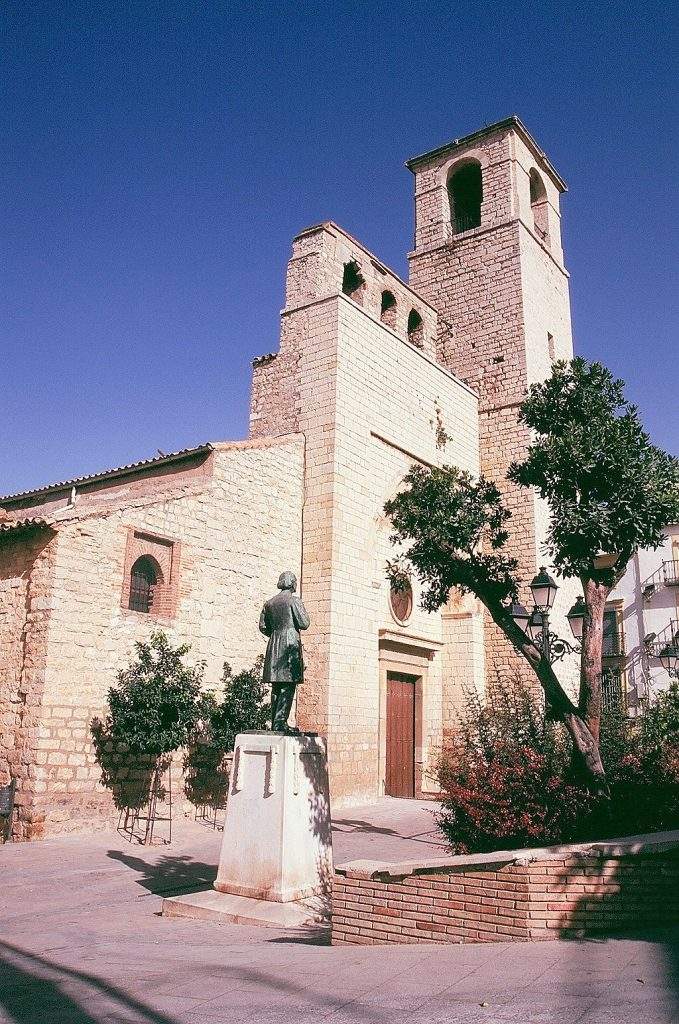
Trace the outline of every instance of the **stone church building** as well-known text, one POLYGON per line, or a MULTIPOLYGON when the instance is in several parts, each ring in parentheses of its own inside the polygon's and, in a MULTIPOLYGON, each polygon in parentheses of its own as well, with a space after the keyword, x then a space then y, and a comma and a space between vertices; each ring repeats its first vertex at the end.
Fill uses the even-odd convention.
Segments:
MULTIPOLYGON (((26 839, 112 820, 111 798, 101 786, 89 736, 91 719, 102 712, 117 670, 131 661, 134 643, 161 627, 173 641, 191 643, 191 657, 207 660, 206 684, 217 686, 225 659, 237 670, 250 666, 265 646, 257 628, 259 611, 283 569, 295 570, 312 624, 305 637, 306 682, 298 690, 296 721, 328 737, 332 796, 336 805, 371 801, 383 794, 418 797, 436 794, 433 767, 455 724, 462 689, 517 670, 518 660, 472 600, 454 594, 441 614, 422 613, 416 593, 392 593, 385 575, 390 529, 381 510, 411 465, 452 465, 502 481, 508 464, 523 453, 529 438, 516 413, 528 385, 548 376, 553 359, 572 357, 568 278, 561 245, 559 201, 566 184, 518 118, 512 117, 408 161, 415 185, 415 234, 407 284, 343 229, 330 221, 305 229, 292 242, 278 351, 254 359, 249 439, 212 443, 0 499, 0 784, 16 780, 15 839, 26 839)), ((526 585, 537 569, 547 518, 537 497, 502 483, 514 516, 511 543, 526 585)), ((574 590, 562 585, 554 619, 561 635, 574 590)))

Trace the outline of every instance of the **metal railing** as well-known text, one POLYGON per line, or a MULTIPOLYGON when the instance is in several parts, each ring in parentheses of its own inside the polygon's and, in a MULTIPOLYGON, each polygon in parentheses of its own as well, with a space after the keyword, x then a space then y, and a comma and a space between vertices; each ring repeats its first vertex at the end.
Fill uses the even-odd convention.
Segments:
POLYGON ((626 710, 627 705, 625 688, 622 670, 617 668, 606 668, 602 674, 602 709, 603 713, 622 710, 626 710))
POLYGON ((624 656, 625 652, 624 645, 624 639, 620 631, 617 630, 605 632, 603 636, 602 649, 602 656, 605 658, 624 656))
POLYGON ((652 633, 646 638, 644 644, 647 654, 654 658, 659 658, 662 650, 668 645, 673 645, 679 642, 679 621, 671 619, 668 624, 659 633, 652 633))
POLYGON ((456 211, 454 217, 455 225, 455 234, 460 233, 480 226, 481 220, 480 211, 456 211))
POLYGON ((670 560, 668 561, 664 561, 662 566, 664 581, 667 586, 679 586, 679 560, 670 560))

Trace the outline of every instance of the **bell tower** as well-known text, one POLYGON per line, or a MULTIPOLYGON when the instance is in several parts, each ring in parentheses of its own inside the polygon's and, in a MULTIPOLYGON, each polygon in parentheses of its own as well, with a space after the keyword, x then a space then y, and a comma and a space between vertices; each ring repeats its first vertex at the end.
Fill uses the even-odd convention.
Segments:
MULTIPOLYGON (((544 559, 541 549, 547 526, 546 508, 537 497, 510 484, 504 477, 511 461, 522 458, 530 439, 527 429, 518 422, 518 408, 530 384, 548 377, 553 360, 573 358, 568 278, 561 243, 559 200, 567 186, 516 115, 406 162, 415 179, 415 249, 409 256, 411 286, 435 307, 439 315, 437 359, 479 393, 481 471, 501 486, 513 515, 511 553, 518 558, 521 581, 529 582, 544 559)), ((562 586, 558 605, 568 602, 574 588, 562 586)))

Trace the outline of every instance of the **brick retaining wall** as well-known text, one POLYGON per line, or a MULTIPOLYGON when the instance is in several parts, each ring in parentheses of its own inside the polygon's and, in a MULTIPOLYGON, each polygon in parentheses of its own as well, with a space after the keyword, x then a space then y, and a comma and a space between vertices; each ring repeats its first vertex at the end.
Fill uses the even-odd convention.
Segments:
POLYGON ((559 847, 545 850, 512 851, 401 864, 355 861, 337 868, 333 886, 332 944, 384 944, 388 943, 533 941, 618 933, 646 926, 679 923, 679 831, 632 838, 618 842, 559 847))

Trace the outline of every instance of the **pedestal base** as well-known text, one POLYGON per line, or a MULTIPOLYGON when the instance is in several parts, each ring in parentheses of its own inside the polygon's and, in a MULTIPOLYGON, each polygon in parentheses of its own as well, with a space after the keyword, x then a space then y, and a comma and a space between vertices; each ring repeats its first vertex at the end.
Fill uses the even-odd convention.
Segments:
POLYGON ((285 902, 269 901, 206 890, 194 894, 164 898, 162 905, 163 917, 212 920, 218 923, 229 923, 278 928, 307 928, 320 936, 329 935, 330 923, 329 900, 323 897, 314 897, 304 902, 285 902))
POLYGON ((239 733, 236 741, 218 872, 214 887, 220 893, 272 902, 289 903, 328 891, 332 875, 331 830, 326 745, 323 739, 315 735, 302 734, 293 736, 270 732, 239 733))

